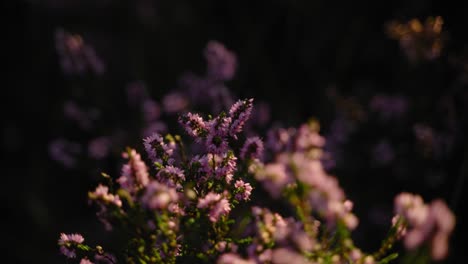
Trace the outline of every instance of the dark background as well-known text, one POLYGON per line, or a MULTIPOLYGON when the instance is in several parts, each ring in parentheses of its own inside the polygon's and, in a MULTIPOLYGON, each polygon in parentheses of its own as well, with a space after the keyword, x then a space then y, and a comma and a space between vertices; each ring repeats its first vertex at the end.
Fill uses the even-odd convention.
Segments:
POLYGON ((370 121, 359 123, 361 127, 343 147, 343 163, 333 170, 350 198, 356 202, 356 212, 362 221, 356 233, 357 244, 368 250, 376 248, 387 227, 373 224, 375 219, 387 219, 392 210, 393 196, 402 190, 421 193, 427 202, 439 196, 447 201, 457 216, 457 227, 452 239, 451 255, 446 263, 463 263, 463 236, 467 234, 464 201, 466 197, 466 183, 460 175, 466 175, 466 126, 468 96, 466 83, 459 79, 464 72, 450 63, 450 58, 462 58, 468 43, 466 32, 468 22, 463 7, 440 1, 342 1, 154 1, 146 0, 124 1, 101 0, 86 1, 31 0, 8 3, 5 11, 9 21, 3 41, 7 46, 3 51, 6 80, 2 89, 2 196, 4 257, 14 263, 64 263, 56 245, 60 232, 81 232, 91 244, 99 241, 104 245, 113 238, 105 234, 86 201, 86 192, 96 185, 99 170, 114 171, 120 161, 116 158, 97 164, 88 164, 89 170, 68 170, 49 158, 47 150, 51 140, 64 134, 79 139, 86 136, 75 131, 63 117, 63 101, 76 96, 77 86, 84 87, 81 91, 90 101, 116 120, 132 117, 118 110, 124 104, 125 86, 134 80, 144 80, 155 99, 176 86, 178 78, 188 70, 203 72, 205 67, 202 51, 209 40, 218 40, 238 55, 239 69, 234 79, 227 83, 237 97, 255 97, 270 103, 273 120, 282 120, 285 125, 297 125, 312 116, 320 119, 325 135, 337 113, 336 104, 327 94, 333 86, 341 96, 366 107, 371 96, 377 94, 395 94, 405 96, 411 103, 411 110, 398 124, 382 125, 370 121), (414 64, 408 61, 397 42, 385 35, 385 24, 392 20, 424 19, 435 15, 442 15, 448 38, 440 59, 414 64), (54 42, 55 30, 60 27, 82 36, 106 62, 108 72, 99 78, 76 78, 64 75, 60 68, 54 42), (442 127, 447 116, 437 111, 435 105, 442 96, 450 96, 455 115, 457 135, 454 146, 444 158, 436 163, 413 154, 412 123, 423 122, 442 127), (369 144, 381 137, 390 138, 405 149, 393 167, 376 168, 369 165, 369 144), (433 184, 425 184, 424 175, 433 170, 440 172, 442 179, 433 184))

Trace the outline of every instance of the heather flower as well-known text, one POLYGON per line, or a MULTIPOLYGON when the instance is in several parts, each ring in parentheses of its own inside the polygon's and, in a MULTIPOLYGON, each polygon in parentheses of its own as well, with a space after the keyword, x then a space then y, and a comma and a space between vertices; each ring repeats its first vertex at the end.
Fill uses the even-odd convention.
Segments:
POLYGON ((279 249, 274 249, 272 253, 272 263, 275 264, 288 264, 292 263, 299 264, 308 264, 312 263, 308 261, 305 257, 298 253, 288 248, 277 248, 279 249))
POLYGON ((161 135, 157 133, 153 133, 152 135, 148 137, 143 140, 145 149, 150 159, 153 163, 166 163, 171 164, 173 160, 171 158, 176 147, 176 143, 172 140, 165 142, 161 135))
POLYGON ((237 194, 235 195, 235 199, 240 200, 249 200, 251 193, 253 189, 250 183, 246 183, 242 180, 237 180, 234 186, 235 186, 237 194))
POLYGON ((67 234, 61 233, 60 238, 58 241, 58 246, 59 244, 61 253, 69 258, 74 258, 76 257, 75 246, 83 243, 84 242, 84 238, 79 234, 67 234))
POLYGON ((210 192, 204 197, 199 199, 197 206, 199 208, 205 208, 210 209, 209 216, 210 221, 213 222, 217 222, 221 216, 226 215, 231 211, 231 208, 228 200, 221 195, 216 193, 210 192))
POLYGON ((323 137, 318 134, 316 130, 313 129, 312 124, 304 124, 299 127, 299 128, 297 132, 295 143, 295 148, 296 146, 297 151, 308 150, 313 147, 323 147, 325 143, 325 141, 323 137))
POLYGON ((220 179, 224 178, 227 183, 230 183, 232 181, 237 165, 237 159, 232 152, 228 152, 225 156, 222 160, 222 161, 215 169, 215 178, 220 179))
POLYGON ((418 247, 425 242, 429 241, 431 248, 431 254, 434 260, 440 260, 446 257, 448 250, 448 239, 455 226, 455 218, 453 214, 444 202, 440 200, 435 200, 429 205, 425 204, 420 196, 407 193, 401 193, 395 197, 395 212, 407 221, 407 231, 403 238, 405 247, 412 249, 418 247))
POLYGON ((149 177, 148 170, 145 163, 141 160, 141 156, 134 149, 130 149, 127 153, 123 153, 123 157, 129 159, 128 163, 123 165, 122 170, 122 175, 117 181, 121 186, 124 189, 131 193, 135 193, 137 189, 138 189, 147 185, 149 181, 149 177))
POLYGON ((245 100, 240 100, 235 103, 229 110, 229 114, 232 120, 232 124, 231 124, 229 133, 233 138, 237 138, 236 134, 237 134, 242 131, 242 129, 245 123, 249 118, 253 107, 253 99, 247 99, 245 100))
POLYGON ((214 79, 224 80, 228 80, 232 79, 235 73, 237 65, 236 59, 235 55, 224 47, 221 43, 214 41, 210 41, 207 45, 204 52, 205 58, 207 62, 207 75, 214 79))
POLYGON ((194 137, 197 142, 200 142, 202 137, 206 136, 208 132, 208 128, 206 123, 202 120, 204 119, 197 114, 188 113, 179 117, 179 123, 183 126, 185 130, 190 136, 194 137))
POLYGON ((231 117, 226 117, 223 113, 217 117, 209 121, 207 125, 208 127, 208 134, 206 138, 205 144, 207 149, 210 153, 222 154, 226 152, 228 148, 228 144, 226 136, 227 136, 229 131, 229 127, 231 123, 231 117))
POLYGON ((108 193, 109 188, 108 187, 101 184, 100 183, 94 192, 90 192, 88 196, 93 200, 99 200, 104 202, 107 203, 116 205, 117 207, 121 207, 122 203, 119 196, 108 193))
POLYGON ((152 210, 157 209, 164 209, 168 208, 170 204, 178 203, 178 196, 176 190, 156 181, 151 181, 146 187, 145 192, 141 198, 141 203, 147 208, 152 210))
POLYGON ((88 259, 86 258, 84 258, 80 260, 80 264, 93 264, 93 262, 92 262, 88 259))
POLYGON ((170 187, 174 187, 178 189, 181 188, 180 183, 181 183, 186 180, 185 179, 184 171, 177 167, 171 166, 173 165, 169 165, 165 167, 161 169, 160 169, 156 176, 157 180, 161 182, 166 184, 170 187))
POLYGON ((237 164, 237 159, 232 152, 228 152, 222 156, 215 154, 208 153, 197 160, 201 166, 200 171, 204 173, 205 179, 210 177, 214 177, 217 179, 224 179, 228 184, 232 181, 237 164))
POLYGON ((242 148, 240 154, 241 159, 261 159, 263 155, 263 151, 264 149, 262 140, 258 137, 252 137, 247 139, 242 148))
POLYGON ((217 264, 256 264, 256 262, 252 260, 246 260, 234 253, 225 253, 220 256, 217 261, 217 264))
POLYGON ((270 212, 268 209, 264 208, 256 207, 252 207, 252 212, 255 217, 257 226, 257 235, 260 240, 262 244, 268 244, 274 241, 278 241, 282 240, 289 234, 290 230, 287 222, 279 214, 270 212))

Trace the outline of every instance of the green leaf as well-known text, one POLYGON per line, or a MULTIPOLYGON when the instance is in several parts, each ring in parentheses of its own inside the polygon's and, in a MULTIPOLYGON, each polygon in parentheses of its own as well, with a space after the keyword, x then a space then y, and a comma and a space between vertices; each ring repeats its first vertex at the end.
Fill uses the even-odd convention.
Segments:
POLYGON ((386 264, 395 259, 398 257, 398 253, 394 253, 384 258, 377 263, 381 264, 386 264))

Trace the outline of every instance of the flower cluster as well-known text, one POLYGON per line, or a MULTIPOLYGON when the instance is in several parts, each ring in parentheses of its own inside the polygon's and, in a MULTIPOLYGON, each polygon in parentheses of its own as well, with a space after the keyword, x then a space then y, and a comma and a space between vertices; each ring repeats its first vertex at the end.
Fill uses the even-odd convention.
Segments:
POLYGON ((434 200, 429 204, 425 204, 420 196, 408 193, 402 193, 395 197, 395 202, 394 202, 396 217, 402 217, 402 221, 400 234, 404 237, 404 244, 406 248, 413 250, 419 247, 424 243, 430 243, 431 256, 435 260, 440 260, 445 258, 448 253, 448 242, 450 234, 453 232, 455 225, 455 217, 445 203, 440 200, 434 200))
MULTIPOLYGON (((279 128, 269 132, 265 145, 259 136, 248 137, 242 132, 252 112, 253 99, 236 101, 227 112, 207 117, 194 113, 180 115, 179 122, 186 134, 192 139, 185 143, 180 135, 161 135, 157 132, 142 141, 151 165, 147 164, 136 150, 130 148, 122 155, 127 161, 122 168, 121 176, 115 179, 104 173, 107 184, 99 184, 96 189, 88 194, 90 201, 98 207, 98 217, 108 230, 123 231, 131 235, 120 258, 129 263, 273 263, 386 263, 398 256, 387 252, 402 237, 407 248, 413 249, 427 242, 432 245, 432 257, 437 260, 447 256, 447 242, 455 224, 454 216, 442 201, 438 200, 426 206, 420 197, 404 193, 395 198, 395 217, 388 237, 384 239, 381 248, 373 253, 366 253, 354 244, 350 233, 358 226, 358 219, 352 212, 353 202, 348 199, 335 177, 328 174, 322 164, 325 140, 319 133, 319 124, 313 120, 296 128, 279 128)), ((62 235, 59 241, 61 252, 70 259, 83 254, 82 263, 90 263, 104 257, 113 264, 116 260, 99 246, 94 248, 83 244, 84 239, 79 235, 62 235)))

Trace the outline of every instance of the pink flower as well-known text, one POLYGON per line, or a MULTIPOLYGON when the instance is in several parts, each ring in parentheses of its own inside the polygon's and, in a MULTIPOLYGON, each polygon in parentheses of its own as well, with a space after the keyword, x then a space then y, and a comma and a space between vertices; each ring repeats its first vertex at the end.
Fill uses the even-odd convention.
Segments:
POLYGON ((190 136, 194 137, 197 142, 200 142, 202 137, 206 136, 208 132, 208 128, 202 117, 201 117, 197 114, 188 113, 179 117, 179 122, 190 136))
POLYGON ((149 181, 149 177, 148 170, 145 163, 141 160, 141 156, 133 148, 127 153, 123 153, 123 157, 129 159, 128 163, 122 167, 122 175, 117 181, 122 187, 131 193, 135 193, 137 189, 143 187, 147 185, 149 181))
POLYGON ((122 203, 119 196, 117 195, 109 194, 108 191, 108 187, 101 184, 99 184, 95 191, 88 194, 91 199, 95 199, 103 201, 107 203, 113 204, 121 208, 122 204, 122 203))
POLYGON ((246 260, 242 258, 238 255, 233 253, 225 253, 218 258, 217 263, 218 264, 255 264, 256 262, 252 260, 246 260))
POLYGON ((251 193, 253 189, 250 183, 246 183, 242 180, 237 180, 234 186, 235 186, 237 192, 238 192, 235 197, 238 200, 249 200, 251 193))
POLYGON ((148 137, 143 140, 144 146, 149 158, 153 163, 155 162, 162 163, 166 162, 167 163, 172 163, 170 158, 173 154, 174 150, 176 149, 176 145, 174 141, 165 142, 162 136, 158 133, 154 133, 148 137))
POLYGON ((228 200, 220 195, 216 193, 210 192, 203 198, 199 198, 198 204, 197 207, 200 208, 208 208, 210 209, 209 216, 210 221, 215 222, 217 222, 221 216, 226 215, 231 211, 231 208, 228 200))
POLYGON ((279 249, 274 249, 272 253, 272 263, 275 264, 288 264, 292 263, 297 264, 306 264, 310 263, 306 258, 299 253, 292 250, 288 248, 277 248, 279 249))
POLYGON ((84 242, 84 238, 79 234, 69 234, 61 233, 60 238, 58 241, 58 246, 59 244, 61 253, 69 258, 74 258, 76 257, 75 246, 84 242))
POLYGON ((80 264, 93 264, 93 262, 92 262, 88 259, 87 258, 83 258, 82 260, 81 258, 80 264))

